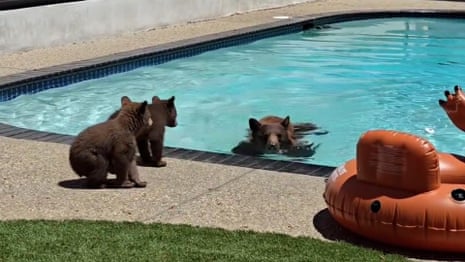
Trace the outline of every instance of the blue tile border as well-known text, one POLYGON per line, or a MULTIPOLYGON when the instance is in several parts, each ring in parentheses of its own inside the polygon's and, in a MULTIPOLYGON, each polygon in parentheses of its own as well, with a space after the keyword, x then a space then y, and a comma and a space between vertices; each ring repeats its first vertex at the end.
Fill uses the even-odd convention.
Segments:
MULTIPOLYGON (((92 59, 30 71, 0 78, 0 102, 10 100, 22 94, 30 94, 83 81, 107 76, 113 74, 126 72, 140 67, 161 64, 176 59, 197 55, 204 52, 231 46, 245 44, 264 38, 303 31, 327 24, 348 21, 375 18, 414 17, 449 18, 465 18, 465 11, 451 10, 385 10, 387 11, 361 12, 357 11, 347 12, 338 12, 298 17, 245 28, 218 33, 130 51, 92 59)), ((165 150, 166 156, 197 161, 216 163, 303 174, 321 176, 328 176, 335 167, 322 166, 286 161, 282 161, 236 155, 215 153, 168 147, 165 150)), ((15 127, 0 123, 0 135, 14 138, 36 140, 69 144, 73 140, 72 136, 44 132, 15 127)))
MULTIPOLYGON (((301 26, 294 25, 290 25, 271 30, 258 31, 256 34, 250 33, 241 34, 235 37, 223 38, 193 44, 185 46, 166 48, 153 52, 147 54, 132 56, 89 66, 84 66, 69 70, 60 71, 49 74, 40 75, 19 81, 12 81, 8 83, 2 83, 0 80, 0 102, 10 100, 22 94, 30 94, 42 91, 48 89, 62 87, 71 84, 87 80, 99 78, 113 74, 126 72, 144 66, 151 66, 164 63, 172 60, 197 55, 204 52, 220 48, 248 43, 259 39, 288 33, 297 32, 302 30, 301 26)), ((51 70, 43 70, 47 72, 51 70)))

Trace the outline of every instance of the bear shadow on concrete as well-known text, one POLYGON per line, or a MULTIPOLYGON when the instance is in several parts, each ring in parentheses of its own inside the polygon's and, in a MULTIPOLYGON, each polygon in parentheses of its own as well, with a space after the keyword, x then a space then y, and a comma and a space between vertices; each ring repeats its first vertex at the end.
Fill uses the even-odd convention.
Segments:
POLYGON ((313 219, 313 224, 316 230, 325 238, 332 241, 343 241, 354 245, 376 250, 384 253, 397 254, 411 258, 444 261, 463 261, 464 257, 463 254, 439 252, 430 251, 414 250, 394 246, 374 241, 358 235, 344 228, 333 219, 327 208, 325 208, 316 214, 313 219))
MULTIPOLYGON (((64 188, 71 189, 76 189, 95 190, 115 189, 122 189, 120 190, 131 189, 137 189, 138 187, 127 188, 123 188, 111 186, 107 186, 106 188, 95 188, 87 187, 85 178, 78 178, 74 179, 64 180, 58 182, 58 185, 64 188)), ((108 181, 114 181, 117 179, 115 178, 109 178, 108 181)))
POLYGON ((79 178, 77 179, 73 179, 65 180, 58 182, 58 185, 65 188, 72 189, 91 189, 86 186, 86 179, 84 178, 79 178))
MULTIPOLYGON (((58 185, 65 188, 72 189, 83 189, 96 190, 100 190, 102 189, 88 188, 86 185, 86 179, 84 178, 76 178, 78 179, 73 179, 65 180, 58 182, 58 185)), ((137 165, 139 166, 148 167, 156 167, 155 163, 147 163, 143 162, 140 156, 136 156, 137 165)), ((109 189, 113 189, 115 188, 109 187, 107 188, 109 189)), ((113 174, 109 174, 110 177, 113 174)), ((108 180, 112 180, 114 179, 110 179, 108 180)))

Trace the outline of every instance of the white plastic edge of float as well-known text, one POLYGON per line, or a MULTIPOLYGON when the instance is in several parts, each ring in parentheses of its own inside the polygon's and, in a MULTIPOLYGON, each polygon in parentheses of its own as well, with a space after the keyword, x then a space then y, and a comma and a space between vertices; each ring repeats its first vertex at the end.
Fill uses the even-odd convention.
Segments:
POLYGON ((343 164, 335 169, 331 174, 327 180, 333 182, 337 180, 338 177, 346 173, 347 171, 345 167, 345 164, 343 164))

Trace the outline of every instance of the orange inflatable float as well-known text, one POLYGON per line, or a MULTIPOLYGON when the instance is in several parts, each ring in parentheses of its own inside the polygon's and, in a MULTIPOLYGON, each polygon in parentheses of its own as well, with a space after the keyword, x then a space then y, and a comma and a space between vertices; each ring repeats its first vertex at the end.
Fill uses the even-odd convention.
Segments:
MULTIPOLYGON (((336 169, 328 178, 323 196, 327 204, 330 213, 336 221, 348 229, 367 238, 394 245, 417 249, 459 252, 465 252, 465 158, 450 154, 437 152, 431 143, 417 136, 400 132, 384 130, 371 130, 362 135, 357 144, 356 159, 351 160, 336 169)), ((454 93, 445 92, 448 101, 440 100, 439 103, 456 126, 465 131, 465 96, 457 85, 454 93)))

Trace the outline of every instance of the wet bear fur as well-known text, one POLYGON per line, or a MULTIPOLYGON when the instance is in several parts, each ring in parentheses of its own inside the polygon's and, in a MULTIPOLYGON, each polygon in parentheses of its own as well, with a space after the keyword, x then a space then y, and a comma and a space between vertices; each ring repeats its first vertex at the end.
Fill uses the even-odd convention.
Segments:
POLYGON ((327 134, 329 132, 321 129, 313 123, 291 123, 289 115, 283 118, 269 115, 259 120, 252 118, 249 119, 249 130, 246 142, 242 141, 232 149, 232 153, 239 154, 257 156, 264 154, 273 153, 284 154, 291 157, 311 157, 319 146, 312 143, 302 140, 305 136, 310 134, 321 135, 327 134))
MULTIPOLYGON (((163 167, 168 164, 162 159, 164 143, 165 127, 177 127, 177 112, 175 104, 175 97, 173 96, 168 99, 161 99, 157 96, 152 96, 152 103, 148 105, 152 120, 153 123, 151 127, 143 129, 138 133, 136 137, 138 150, 141 157, 142 163, 140 164, 146 164, 157 167, 163 167)), ((118 115, 119 111, 115 111, 110 117, 110 120, 118 115)))
POLYGON ((152 121, 150 117, 150 113, 147 102, 139 103, 132 102, 126 95, 121 98, 121 106, 120 113, 115 118, 89 127, 85 129, 77 135, 70 148, 69 155, 69 161, 73 171, 81 177, 87 177, 87 186, 92 188, 117 187, 126 188, 135 187, 145 187, 147 183, 140 180, 135 158, 136 150, 136 134, 145 128, 150 126, 152 121), (116 179, 112 181, 107 179, 107 173, 116 174, 116 179))
POLYGON ((249 119, 250 136, 249 138, 252 145, 259 151, 275 151, 279 152, 283 148, 288 148, 292 147, 296 145, 296 140, 294 132, 294 128, 290 121, 289 115, 284 118, 276 116, 267 116, 258 120, 254 118, 249 119))

